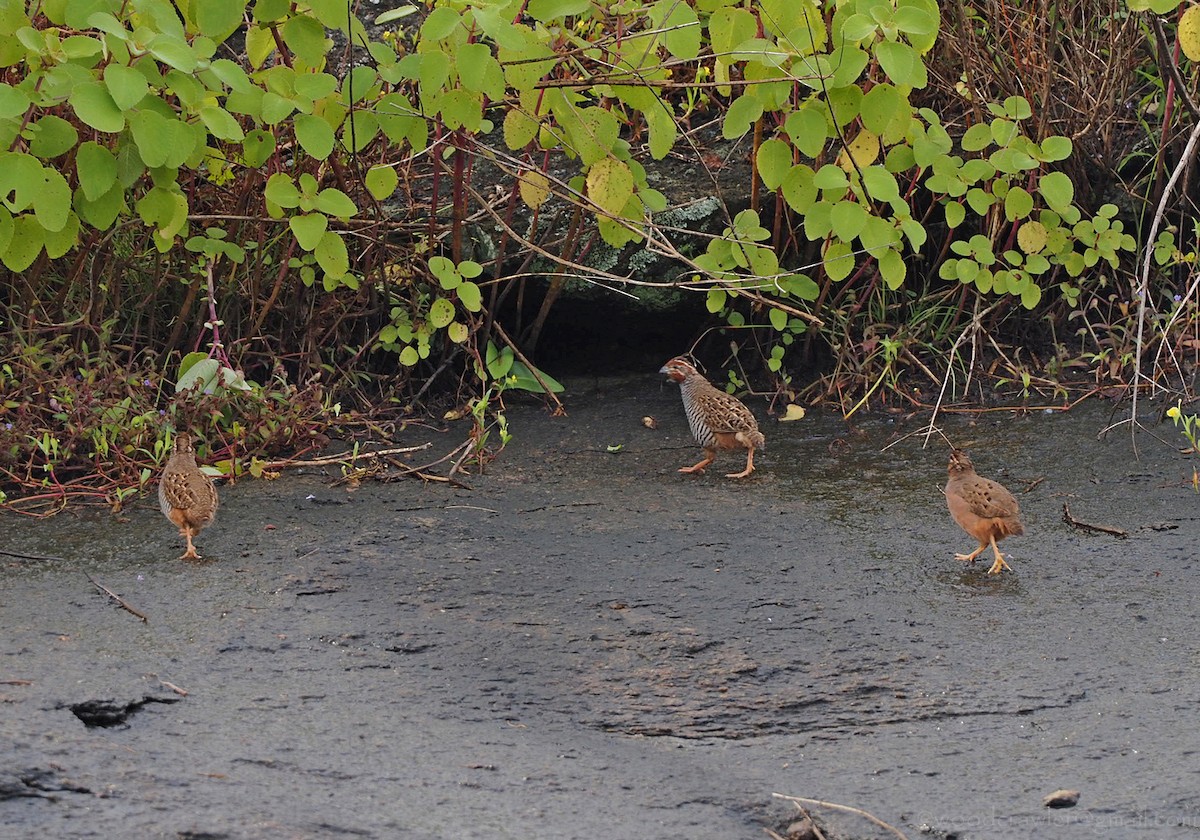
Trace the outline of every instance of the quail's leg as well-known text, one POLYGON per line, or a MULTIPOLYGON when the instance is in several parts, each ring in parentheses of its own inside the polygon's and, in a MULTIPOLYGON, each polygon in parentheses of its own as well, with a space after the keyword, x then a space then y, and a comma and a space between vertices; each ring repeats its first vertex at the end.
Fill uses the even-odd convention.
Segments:
POLYGON ((734 479, 748 477, 754 470, 753 461, 754 449, 752 445, 748 447, 747 461, 745 469, 738 473, 734 473, 726 474, 726 477, 734 479))
POLYGON ((192 534, 190 530, 185 530, 184 534, 187 540, 187 551, 179 558, 181 559, 194 560, 201 559, 201 555, 199 555, 192 541, 192 534))
POLYGON ((716 450, 712 448, 704 447, 705 459, 690 467, 679 468, 678 472, 690 474, 697 473, 703 473, 704 469, 715 460, 716 450))
POLYGON ((981 542, 978 548, 969 554, 965 554, 955 553, 955 559, 973 563, 979 555, 988 547, 988 543, 983 543, 981 542))
POLYGON ((1011 572, 1011 567, 1006 563, 1002 554, 999 550, 994 537, 991 540, 991 546, 995 555, 995 561, 989 569, 988 574, 999 574, 1002 569, 1009 569, 1011 572))

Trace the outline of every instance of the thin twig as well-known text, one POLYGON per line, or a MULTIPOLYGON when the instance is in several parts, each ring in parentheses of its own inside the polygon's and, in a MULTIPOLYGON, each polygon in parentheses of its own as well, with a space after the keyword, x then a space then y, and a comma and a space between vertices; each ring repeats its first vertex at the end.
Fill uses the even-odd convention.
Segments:
POLYGON ((1129 536, 1126 530, 1111 526, 1088 523, 1074 518, 1070 510, 1068 502, 1063 502, 1063 518, 1066 523, 1078 529, 1093 531, 1108 534, 1123 539, 1129 536))
POLYGON ((342 463, 348 461, 352 462, 359 458, 376 459, 391 455, 419 451, 430 447, 432 442, 427 442, 421 445, 406 447, 398 447, 375 451, 362 451, 358 452, 348 451, 342 454, 313 459, 300 460, 286 459, 263 464, 263 469, 274 470, 286 468, 300 468, 310 466, 322 466, 342 463))
POLYGON ((56 562, 66 562, 63 558, 14 552, 0 548, 0 555, 12 557, 20 559, 45 561, 56 562))
POLYGON ((101 593, 106 595, 111 599, 122 609, 128 612, 138 618, 144 623, 148 623, 148 618, 145 614, 133 607, 120 596, 94 579, 91 575, 85 572, 87 578, 101 593))
POLYGON ((880 827, 891 832, 900 840, 908 840, 907 836, 898 829, 863 810, 853 807, 825 801, 774 793, 773 797, 784 799, 792 802, 802 811, 800 803, 829 808, 842 811, 860 816, 870 821, 880 827))

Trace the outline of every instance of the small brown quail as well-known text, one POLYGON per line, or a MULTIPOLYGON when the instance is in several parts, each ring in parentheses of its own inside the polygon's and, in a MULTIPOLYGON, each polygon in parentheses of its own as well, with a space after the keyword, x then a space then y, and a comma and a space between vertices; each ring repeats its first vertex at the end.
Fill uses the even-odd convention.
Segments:
POLYGON ((1021 535, 1024 531, 1019 515, 1019 503, 1008 490, 995 481, 979 476, 966 452, 955 448, 951 454, 948 469, 949 479, 944 491, 950 513, 958 525, 980 544, 970 554, 956 554, 956 559, 972 563, 990 545, 996 558, 987 574, 997 574, 1003 569, 1010 569, 997 545, 998 541, 1009 535, 1021 535))
POLYGON ((670 360, 658 371, 680 385, 683 403, 692 433, 705 452, 705 458, 695 465, 678 469, 683 473, 702 473, 714 460, 718 450, 747 449, 746 467, 742 472, 726 474, 730 478, 744 478, 754 471, 753 460, 755 449, 765 449, 765 439, 752 412, 736 398, 713 386, 685 359, 677 357, 670 360))
POLYGON ((197 464, 191 435, 181 433, 176 436, 172 452, 161 476, 158 493, 160 506, 164 515, 180 529, 180 535, 187 539, 187 550, 179 559, 200 559, 192 540, 196 535, 213 521, 218 507, 218 495, 212 479, 203 473, 197 464))

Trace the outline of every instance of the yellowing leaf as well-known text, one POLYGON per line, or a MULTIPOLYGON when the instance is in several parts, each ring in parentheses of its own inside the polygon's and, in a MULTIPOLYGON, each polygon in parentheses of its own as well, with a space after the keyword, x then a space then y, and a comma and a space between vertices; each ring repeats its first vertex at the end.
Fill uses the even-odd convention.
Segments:
POLYGON ((1200 60, 1200 6, 1193 5, 1183 12, 1177 28, 1177 35, 1182 51, 1192 61, 1200 60))
POLYGON ((880 153, 880 144, 878 136, 864 128, 850 141, 837 158, 837 165, 848 172, 856 168, 864 168, 873 164, 877 159, 880 153))
POLYGON ((611 215, 619 215, 634 192, 634 181, 632 173, 626 164, 611 157, 604 157, 594 163, 587 174, 587 190, 589 198, 598 206, 611 215))
POLYGON ((796 421, 804 418, 806 414, 805 409, 801 406, 793 403, 789 403, 786 408, 784 414, 778 418, 780 422, 787 422, 796 421))
POLYGON ((542 171, 531 171, 526 173, 519 183, 519 191, 522 199, 530 209, 536 210, 550 197, 549 179, 542 171))

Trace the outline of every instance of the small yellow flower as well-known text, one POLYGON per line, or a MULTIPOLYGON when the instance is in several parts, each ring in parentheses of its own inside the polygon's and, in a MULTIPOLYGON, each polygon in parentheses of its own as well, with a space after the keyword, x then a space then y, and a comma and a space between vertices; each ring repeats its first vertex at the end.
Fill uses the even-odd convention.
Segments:
POLYGON ((1178 420, 1181 416, 1181 412, 1180 407, 1177 405, 1167 410, 1166 415, 1174 420, 1178 420))

